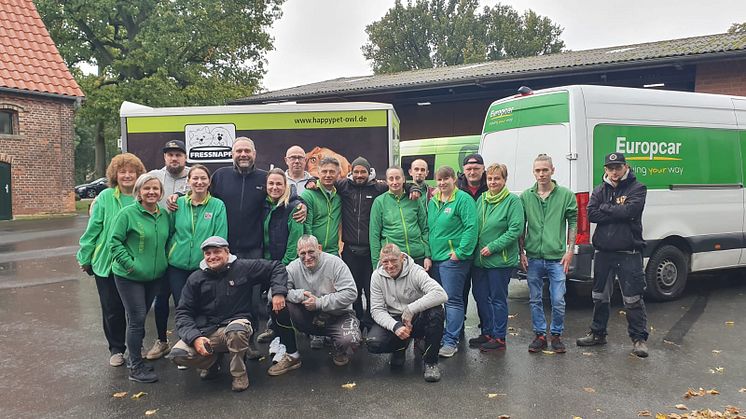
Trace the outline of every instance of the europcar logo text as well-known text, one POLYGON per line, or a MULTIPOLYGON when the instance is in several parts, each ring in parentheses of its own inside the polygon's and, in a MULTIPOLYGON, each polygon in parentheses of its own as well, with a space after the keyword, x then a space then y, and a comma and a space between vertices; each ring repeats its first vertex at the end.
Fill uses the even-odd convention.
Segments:
POLYGON ((491 119, 508 117, 512 115, 514 108, 515 107, 508 107, 506 108, 498 109, 490 111, 490 117, 491 119))
POLYGON ((639 161, 679 161, 683 159, 679 157, 682 143, 678 142, 655 141, 637 140, 628 140, 627 137, 616 137, 616 152, 625 154, 626 160, 639 161))

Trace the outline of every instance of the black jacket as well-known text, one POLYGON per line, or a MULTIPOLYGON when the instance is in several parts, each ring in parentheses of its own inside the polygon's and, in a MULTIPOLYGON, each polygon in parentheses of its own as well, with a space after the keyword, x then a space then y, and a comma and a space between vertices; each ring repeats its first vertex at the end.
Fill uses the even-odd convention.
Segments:
POLYGON ((647 189, 645 185, 636 180, 634 173, 630 169, 625 180, 621 180, 616 188, 604 181, 594 189, 589 200, 588 209, 589 221, 597 224, 592 240, 595 249, 606 251, 627 251, 642 250, 646 244, 642 237, 642 224, 641 220, 646 198, 647 189))
POLYGON ((263 207, 266 196, 265 187, 266 189, 267 172, 260 169, 254 169, 247 173, 241 173, 233 167, 222 167, 213 174, 211 185, 211 194, 224 202, 226 209, 228 225, 228 240, 232 254, 236 254, 262 248, 263 238, 263 207))
POLYGON ((465 174, 458 175, 457 183, 457 187, 461 190, 468 193, 475 201, 479 199, 483 192, 487 191, 488 189, 486 182, 486 173, 483 173, 480 183, 479 189, 477 191, 476 195, 472 195, 470 190, 468 186, 469 184, 465 174))
MULTIPOLYGON (((277 208, 272 214, 268 224, 269 249, 263 249, 269 252, 270 259, 280 261, 284 258, 286 253, 289 235, 288 220, 290 216, 297 206, 302 200, 295 198, 290 198, 288 205, 277 208)), ((270 203, 265 200, 262 218, 263 221, 271 211, 270 203)))
POLYGON ((221 327, 225 326, 233 320, 242 318, 251 319, 250 305, 252 285, 259 284, 271 287, 271 295, 287 295, 287 284, 288 278, 285 266, 281 262, 256 259, 236 259, 222 271, 218 272, 207 269, 200 269, 191 274, 183 288, 178 307, 176 308, 175 321, 179 338, 190 346, 196 338, 203 336, 207 337, 221 327))
POLYGON ((362 185, 355 184, 352 179, 346 178, 335 182, 335 186, 339 195, 342 200, 342 241, 348 246, 369 248, 369 227, 371 210, 373 202, 375 198, 388 190, 388 186, 384 183, 379 183, 372 179, 362 185))

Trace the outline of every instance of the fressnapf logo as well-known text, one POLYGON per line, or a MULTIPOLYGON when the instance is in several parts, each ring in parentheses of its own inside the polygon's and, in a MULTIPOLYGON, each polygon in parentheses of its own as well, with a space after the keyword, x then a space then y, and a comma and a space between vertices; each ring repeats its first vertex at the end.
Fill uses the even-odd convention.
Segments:
POLYGON ((235 133, 235 125, 231 124, 201 124, 197 125, 185 125, 185 135, 187 151, 187 160, 191 163, 222 163, 231 161, 231 149, 236 136, 235 133))

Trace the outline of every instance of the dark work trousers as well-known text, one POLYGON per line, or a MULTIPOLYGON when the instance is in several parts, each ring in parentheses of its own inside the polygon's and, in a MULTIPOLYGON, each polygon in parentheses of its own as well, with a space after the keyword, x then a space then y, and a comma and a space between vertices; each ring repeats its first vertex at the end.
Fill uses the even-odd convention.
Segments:
POLYGON ((108 343, 110 354, 125 353, 126 347, 125 341, 126 337, 126 328, 127 324, 124 306, 116 286, 113 274, 106 277, 95 276, 95 280, 100 302, 102 312, 103 326, 104 333, 108 343))
POLYGON ((357 286, 358 295, 356 300, 353 304, 353 308, 362 327, 366 327, 370 328, 374 323, 370 314, 370 284, 371 276, 373 272, 371 256, 369 248, 362 248, 345 245, 341 257, 350 270, 357 286), (364 309, 362 301, 363 293, 365 296, 366 303, 364 309))
MULTIPOLYGON (((416 315, 413 320, 410 338, 416 339, 423 338, 425 343, 425 350, 423 354, 423 361, 428 364, 436 364, 438 361, 438 352, 443 335, 444 313, 442 306, 436 306, 416 315)), ((368 333, 366 341, 367 348, 370 353, 391 353, 401 350, 406 350, 409 344, 409 339, 405 340, 401 340, 395 333, 383 328, 379 324, 375 324, 368 333)), ((401 321, 401 316, 393 316, 397 321, 401 321)))
MULTIPOLYGON (((308 311, 303 304, 287 302, 286 306, 289 312, 291 321, 294 329, 302 333, 306 333, 317 336, 329 336, 332 340, 335 353, 343 353, 350 356, 356 351, 362 341, 359 322, 353 313, 345 313, 337 316, 319 311, 308 311), (321 317, 324 317, 323 326, 319 323, 322 322, 321 317)), ((289 348, 286 349, 291 353, 289 348)))
POLYGON ((280 338, 280 343, 285 345, 287 354, 294 354, 297 350, 297 346, 295 332, 286 303, 286 307, 276 313, 271 308, 271 302, 268 309, 271 317, 270 325, 267 327, 274 331, 276 336, 280 338))
POLYGON ((142 282, 126 279, 121 277, 115 276, 115 282, 124 306, 127 320, 126 339, 126 344, 129 349, 129 355, 130 367, 134 368, 143 363, 141 352, 143 341, 145 334, 145 319, 162 282, 160 278, 153 281, 142 282))
MULTIPOLYGON (((251 312, 254 320, 265 319, 269 317, 269 314, 266 309, 267 306, 266 301, 268 300, 262 298, 262 294, 267 289, 262 289, 261 285, 258 284, 253 286, 250 299, 251 305, 251 312)), ((263 253, 261 248, 253 249, 234 253, 238 259, 263 259, 263 253)))
POLYGON ((643 269, 643 259, 640 252, 618 252, 596 251, 594 257, 594 279, 592 293, 594 306, 591 330, 596 335, 606 335, 610 309, 610 300, 613 292, 614 278, 618 278, 622 295, 628 323, 628 333, 631 339, 646 341, 648 337, 647 327, 646 312, 643 296, 646 286, 646 281, 643 269))
POLYGON ((169 297, 173 296, 174 307, 178 306, 182 288, 193 271, 180 269, 169 265, 166 274, 166 276, 162 282, 160 290, 154 301, 154 314, 158 339, 163 342, 167 341, 167 334, 168 320, 170 311, 169 302, 169 297))

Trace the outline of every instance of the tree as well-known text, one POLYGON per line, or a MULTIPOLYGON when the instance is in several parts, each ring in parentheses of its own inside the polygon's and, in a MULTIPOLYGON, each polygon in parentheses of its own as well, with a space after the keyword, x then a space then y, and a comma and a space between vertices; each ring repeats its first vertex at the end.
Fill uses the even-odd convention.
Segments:
POLYGON ((561 52, 565 45, 560 38, 563 29, 548 18, 540 16, 530 10, 520 14, 510 6, 499 4, 479 10, 479 0, 407 0, 406 7, 401 0, 396 0, 395 4, 382 19, 367 26, 368 41, 362 48, 365 58, 370 61, 376 74, 445 66, 515 57, 521 57, 561 52))
POLYGON ((733 23, 730 27, 727 32, 733 34, 735 33, 739 33, 746 34, 746 22, 742 22, 744 23, 733 23))
POLYGON ((226 100, 252 94, 258 87, 264 73, 265 53, 272 48, 272 40, 266 30, 281 15, 280 6, 284 0, 66 0, 35 0, 37 8, 61 54, 86 94, 86 101, 78 114, 76 123, 90 126, 76 131, 79 136, 92 133, 95 137, 95 172, 102 176, 107 162, 106 148, 107 138, 110 145, 118 135, 118 110, 123 99, 151 106, 175 106, 224 104, 226 100), (79 69, 87 65, 96 67, 96 74, 87 74, 79 69))

